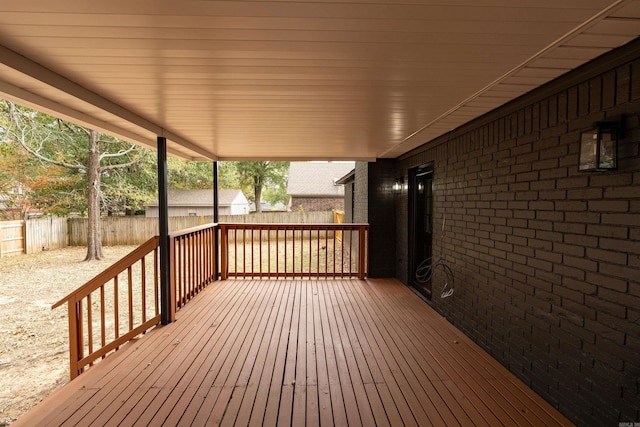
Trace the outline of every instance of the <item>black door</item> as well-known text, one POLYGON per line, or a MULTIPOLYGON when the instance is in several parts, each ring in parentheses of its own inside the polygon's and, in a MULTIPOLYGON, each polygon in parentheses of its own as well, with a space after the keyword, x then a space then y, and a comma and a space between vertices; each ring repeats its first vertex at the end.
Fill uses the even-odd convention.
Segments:
POLYGON ((409 236, 410 248, 409 277, 411 285, 427 298, 431 300, 432 289, 431 272, 433 222, 433 192, 432 188, 433 178, 433 169, 431 164, 410 170, 409 181, 409 211, 410 215, 409 222, 409 236))

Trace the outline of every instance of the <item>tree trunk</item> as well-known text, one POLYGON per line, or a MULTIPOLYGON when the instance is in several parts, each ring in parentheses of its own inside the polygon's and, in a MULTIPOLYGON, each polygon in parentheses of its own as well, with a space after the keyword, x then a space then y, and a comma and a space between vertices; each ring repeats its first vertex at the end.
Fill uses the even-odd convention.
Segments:
POLYGON ((100 134, 92 129, 89 133, 89 144, 88 179, 88 222, 87 245, 87 252, 86 261, 93 260, 99 260, 103 258, 101 238, 100 211, 100 189, 101 185, 100 178, 100 163, 99 140, 100 134))
POLYGON ((256 209, 256 213, 260 213, 262 212, 261 201, 261 196, 262 186, 255 186, 254 189, 255 201, 256 209))

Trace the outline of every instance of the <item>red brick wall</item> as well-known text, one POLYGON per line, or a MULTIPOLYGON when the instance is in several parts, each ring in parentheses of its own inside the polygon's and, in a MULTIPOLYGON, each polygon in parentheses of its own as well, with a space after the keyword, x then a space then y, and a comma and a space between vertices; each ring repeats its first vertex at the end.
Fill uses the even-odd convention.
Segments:
POLYGON ((324 198, 300 197, 292 196, 291 205, 291 211, 295 212, 299 211, 308 212, 339 210, 344 210, 344 196, 337 198, 324 198))
MULTIPOLYGON (((640 421, 640 58, 640 46, 638 42, 571 74, 473 123, 425 146, 396 161, 405 178, 410 168, 433 161, 434 165, 435 222, 434 255, 441 255, 455 273, 455 294, 442 300, 438 291, 444 282, 434 279, 433 306, 546 399, 579 425, 616 425, 620 421, 640 421), (592 123, 625 113, 626 134, 620 145, 618 171, 599 173, 578 173, 579 135, 592 127, 592 123), (444 234, 439 231, 445 219, 444 234)), ((407 194, 396 202, 397 234, 397 276, 407 283, 407 194)))

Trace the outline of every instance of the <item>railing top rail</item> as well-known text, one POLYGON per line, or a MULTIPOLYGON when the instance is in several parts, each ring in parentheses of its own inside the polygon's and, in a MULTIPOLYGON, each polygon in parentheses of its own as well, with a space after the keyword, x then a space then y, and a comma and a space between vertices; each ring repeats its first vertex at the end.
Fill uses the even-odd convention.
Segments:
POLYGON ((303 223, 305 224, 297 223, 218 223, 219 227, 224 228, 251 229, 294 229, 298 230, 303 229, 314 229, 321 228, 326 229, 347 230, 368 229, 370 224, 364 223, 303 223))
POLYGON ((185 229, 181 230, 171 233, 169 233, 169 237, 172 238, 178 237, 184 235, 203 230, 214 227, 218 227, 218 223, 208 223, 202 225, 185 229))
POLYGON ((133 251, 118 261, 107 268, 84 285, 66 296, 52 306, 52 310, 69 301, 78 301, 97 289, 109 280, 119 274, 130 266, 136 261, 157 247, 159 243, 159 236, 154 236, 145 242, 133 251))

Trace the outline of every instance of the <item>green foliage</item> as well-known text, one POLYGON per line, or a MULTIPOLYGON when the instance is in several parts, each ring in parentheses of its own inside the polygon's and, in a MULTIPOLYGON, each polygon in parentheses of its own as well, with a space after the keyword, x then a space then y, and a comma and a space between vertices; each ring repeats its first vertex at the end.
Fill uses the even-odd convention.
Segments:
MULTIPOLYGON (((87 196, 89 183, 87 177, 89 154, 88 129, 8 102, 0 100, 0 195, 10 194, 14 188, 22 187, 27 190, 19 202, 21 211, 35 207, 43 212, 62 216, 72 214, 86 215, 88 210, 87 196)), ((130 214, 143 208, 144 204, 157 197, 157 157, 154 152, 107 135, 101 135, 99 140, 100 162, 100 203, 102 213, 111 215, 130 214)), ((241 189, 250 200, 259 202, 263 193, 265 200, 272 204, 288 202, 286 191, 289 162, 218 162, 218 182, 221 189, 241 189)), ((169 188, 174 189, 213 189, 213 166, 211 161, 198 161, 188 162, 169 156, 168 163, 169 188)))
POLYGON ((155 153, 149 150, 143 149, 146 151, 143 157, 137 162, 125 168, 115 169, 102 176, 102 183, 101 204, 103 207, 102 211, 110 215, 115 214, 132 214, 143 209, 144 205, 156 197, 157 189, 157 163, 155 153))
POLYGON ((174 190, 197 189, 205 189, 213 187, 213 180, 212 163, 204 161, 193 161, 189 162, 173 157, 168 157, 168 173, 169 187, 174 190))
POLYGON ((287 185, 280 185, 276 187, 266 187, 263 191, 262 195, 264 200, 273 206, 279 203, 281 203, 286 206, 289 201, 289 197, 287 194, 287 185))
MULTIPOLYGON (((4 101, 0 101, 0 140, 5 144, 11 144, 14 149, 10 152, 5 149, 5 161, 13 166, 10 172, 12 179, 28 190, 29 204, 44 212, 58 215, 87 214, 89 143, 89 129, 4 101), (21 174, 20 170, 30 171, 21 174)), ((152 152, 141 147, 106 135, 101 135, 99 142, 101 194, 101 211, 112 213, 121 213, 141 208, 144 202, 155 196, 156 181, 155 164, 150 174, 148 167, 152 165, 152 152)))

